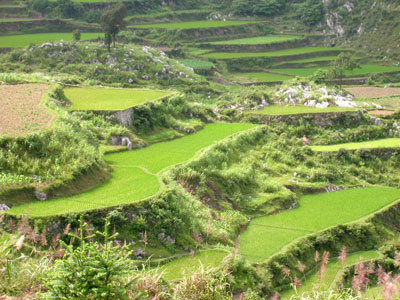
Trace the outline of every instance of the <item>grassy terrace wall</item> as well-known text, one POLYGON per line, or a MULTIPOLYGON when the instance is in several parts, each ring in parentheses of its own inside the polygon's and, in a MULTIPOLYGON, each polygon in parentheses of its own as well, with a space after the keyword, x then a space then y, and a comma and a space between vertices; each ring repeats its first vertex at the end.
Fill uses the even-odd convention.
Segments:
POLYGON ((44 27, 47 32, 70 32, 75 29, 79 29, 86 32, 100 32, 100 26, 96 24, 91 24, 79 22, 64 20, 55 19, 51 20, 47 19, 38 19, 36 20, 23 20, 0 22, 0 32, 32 32, 43 32, 44 27))
POLYGON ((316 267, 314 259, 316 249, 318 252, 328 251, 332 254, 337 254, 344 244, 350 252, 373 249, 382 241, 391 238, 393 234, 399 232, 400 212, 400 201, 397 201, 393 204, 388 206, 369 216, 347 224, 335 226, 324 231, 309 235, 300 239, 284 248, 277 254, 273 256, 264 262, 256 265, 257 273, 262 282, 264 293, 269 294, 276 290, 281 290, 290 288, 290 283, 288 279, 284 279, 283 268, 285 266, 289 267, 294 274, 301 278, 302 274, 296 270, 296 266, 299 260, 306 266, 306 270, 311 270, 316 267))
POLYGON ((277 51, 285 49, 293 48, 302 47, 308 46, 316 44, 326 37, 320 36, 311 36, 303 38, 299 36, 299 39, 282 42, 271 43, 267 44, 216 44, 204 43, 200 45, 200 48, 211 49, 218 52, 254 52, 273 51, 277 51))
POLYGON ((358 124, 363 118, 363 114, 359 111, 345 111, 347 112, 315 113, 298 114, 284 115, 270 115, 253 113, 249 114, 245 114, 240 117, 242 121, 254 123, 259 124, 266 124, 280 122, 284 122, 288 124, 294 125, 298 125, 303 121, 312 123, 319 126, 326 127, 334 125, 345 124, 347 125, 352 124, 358 124))
POLYGON ((230 26, 216 27, 200 28, 178 29, 154 28, 137 28, 133 27, 127 28, 137 33, 138 36, 146 35, 149 31, 156 30, 163 34, 167 35, 169 39, 177 40, 181 39, 198 41, 200 39, 205 39, 209 40, 218 39, 222 36, 229 38, 233 37, 252 36, 258 35, 268 29, 269 27, 262 23, 250 23, 246 24, 230 26))

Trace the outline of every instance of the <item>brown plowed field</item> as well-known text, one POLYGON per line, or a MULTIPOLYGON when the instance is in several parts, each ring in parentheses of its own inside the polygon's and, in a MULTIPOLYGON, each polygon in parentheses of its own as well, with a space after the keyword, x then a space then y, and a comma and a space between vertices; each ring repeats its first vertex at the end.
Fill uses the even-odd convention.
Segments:
POLYGON ((20 85, 4 85, 0 86, 0 135, 20 135, 34 132, 49 126, 54 116, 44 107, 41 104, 44 95, 50 86, 43 84, 22 84, 20 85))
POLYGON ((400 88, 391 88, 371 87, 351 87, 346 89, 356 97, 376 98, 380 97, 384 97, 400 95, 400 88))

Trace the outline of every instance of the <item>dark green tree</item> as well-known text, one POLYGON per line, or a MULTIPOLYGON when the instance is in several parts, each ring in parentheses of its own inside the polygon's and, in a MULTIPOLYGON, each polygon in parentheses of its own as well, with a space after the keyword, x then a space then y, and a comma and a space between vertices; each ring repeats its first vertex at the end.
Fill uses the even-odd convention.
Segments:
POLYGON ((352 57, 352 55, 348 52, 342 52, 332 63, 329 72, 329 78, 333 80, 334 79, 339 79, 339 84, 341 88, 343 82, 343 78, 346 76, 346 72, 350 72, 354 70, 355 69, 360 68, 360 65, 358 61, 352 57))
POLYGON ((127 286, 126 277, 133 269, 131 261, 128 257, 132 254, 124 247, 114 246, 113 241, 117 234, 109 236, 110 226, 109 220, 107 218, 104 232, 96 232, 104 241, 103 243, 95 242, 89 242, 95 235, 86 236, 84 235, 86 225, 81 218, 80 224, 79 235, 69 234, 71 238, 79 241, 80 245, 76 248, 61 242, 62 246, 67 250, 63 258, 56 262, 54 270, 45 283, 47 293, 43 295, 43 299, 50 300, 65 299, 88 300, 86 299, 98 300, 127 299, 127 286))
MULTIPOLYGON (((119 32, 125 28, 126 26, 124 19, 127 15, 127 10, 124 4, 120 4, 110 7, 101 18, 101 25, 105 33, 105 41, 108 33, 112 38, 113 43, 115 49, 116 36, 119 32)), ((106 45, 108 45, 107 43, 106 41, 106 45)))
POLYGON ((305 2, 300 6, 299 5, 298 13, 302 22, 306 25, 311 26, 315 25, 322 21, 322 20, 324 16, 324 6, 322 0, 308 0, 305 2))
POLYGON ((76 29, 72 32, 73 36, 73 40, 76 42, 80 41, 81 37, 81 31, 78 29, 76 29))

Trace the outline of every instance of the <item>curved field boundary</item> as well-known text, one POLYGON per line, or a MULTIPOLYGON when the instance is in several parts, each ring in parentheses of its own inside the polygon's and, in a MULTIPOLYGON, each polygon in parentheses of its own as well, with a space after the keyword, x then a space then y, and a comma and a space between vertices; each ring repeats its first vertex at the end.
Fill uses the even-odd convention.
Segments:
POLYGON ((224 27, 237 26, 249 24, 258 23, 258 21, 207 21, 203 20, 201 21, 180 22, 174 23, 164 23, 156 24, 134 25, 128 26, 129 28, 146 29, 196 29, 207 28, 224 27))
POLYGON ((65 214, 115 206, 137 202, 156 195, 161 186, 159 178, 159 174, 165 169, 173 165, 181 163, 190 159, 200 150, 216 142, 236 133, 255 127, 257 125, 240 123, 215 123, 206 125, 204 129, 196 133, 172 141, 155 144, 143 149, 106 155, 105 159, 114 169, 110 180, 91 190, 77 195, 44 201, 37 201, 14 207, 6 214, 23 215, 41 217, 65 214))
POLYGON ((349 108, 335 107, 319 108, 306 106, 292 105, 286 106, 276 105, 272 105, 264 108, 260 110, 252 111, 247 112, 250 114, 273 115, 271 116, 288 115, 308 114, 325 113, 345 112, 352 111, 356 111, 360 109, 356 108, 349 108))
MULTIPOLYGON (((318 291, 319 290, 323 290, 334 289, 339 277, 342 273, 342 267, 340 262, 335 258, 331 259, 331 262, 327 264, 326 269, 324 276, 321 281, 318 275, 318 268, 314 269, 310 275, 306 277, 301 286, 297 288, 296 294, 293 290, 287 290, 281 293, 281 299, 289 299, 293 295, 297 294, 300 295, 306 292, 311 292, 315 287, 319 287, 318 291)), ((379 258, 379 253, 376 251, 361 251, 348 254, 348 255, 344 263, 343 267, 348 267, 356 265, 360 261, 364 263, 379 258)))
POLYGON ((196 272, 203 270, 201 269, 207 270, 211 268, 216 268, 220 266, 223 259, 229 255, 228 251, 217 249, 210 250, 204 250, 197 253, 192 256, 190 255, 174 260, 169 262, 164 265, 160 266, 159 270, 163 273, 163 278, 167 280, 178 280, 191 275, 196 272))
POLYGON ((311 146, 311 150, 318 152, 335 152, 341 149, 350 150, 365 149, 369 149, 392 148, 400 148, 400 138, 385 138, 387 139, 382 139, 370 141, 350 143, 339 144, 322 146, 311 146))
POLYGON ((282 212, 275 215, 257 218, 251 221, 248 227, 240 237, 240 248, 239 252, 251 262, 256 263, 264 261, 278 252, 286 246, 298 239, 307 235, 307 231, 312 232, 319 232, 327 229, 331 227, 355 221, 369 215, 390 204, 400 198, 400 190, 387 187, 367 187, 369 188, 349 189, 337 192, 325 193, 303 196, 299 201, 298 206, 294 209, 282 212))

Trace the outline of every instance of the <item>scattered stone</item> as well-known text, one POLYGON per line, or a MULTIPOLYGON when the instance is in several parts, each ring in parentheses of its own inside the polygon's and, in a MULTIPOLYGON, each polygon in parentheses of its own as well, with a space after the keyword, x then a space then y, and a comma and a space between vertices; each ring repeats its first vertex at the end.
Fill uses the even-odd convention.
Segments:
POLYGON ((10 209, 10 207, 9 207, 5 204, 0 204, 0 211, 5 211, 10 209))
POLYGON ((311 140, 310 140, 304 135, 301 140, 304 144, 311 145, 311 140))
POLYGON ((383 123, 380 118, 376 118, 374 124, 378 126, 382 125, 383 123))
POLYGON ((41 201, 44 201, 48 199, 47 193, 42 191, 35 191, 35 193, 34 193, 36 198, 41 201))
POLYGON ((138 259, 142 259, 146 256, 146 252, 140 248, 135 251, 134 252, 135 257, 138 259))

